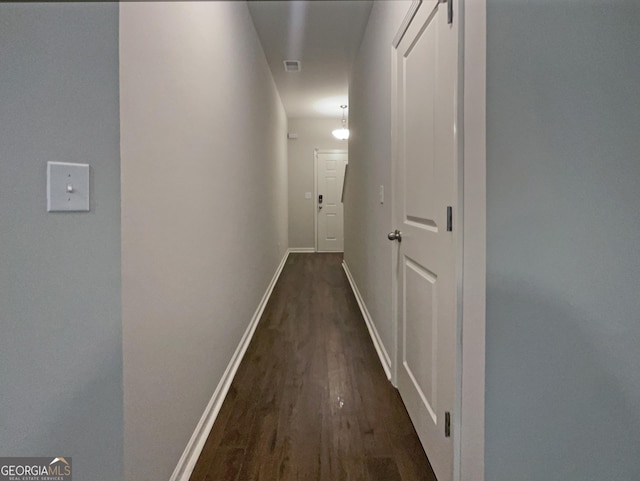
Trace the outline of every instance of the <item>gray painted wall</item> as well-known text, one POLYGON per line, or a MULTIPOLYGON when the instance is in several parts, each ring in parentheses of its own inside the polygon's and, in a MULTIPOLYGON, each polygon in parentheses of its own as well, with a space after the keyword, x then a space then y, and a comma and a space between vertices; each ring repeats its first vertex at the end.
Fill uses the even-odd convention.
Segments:
POLYGON ((118 5, 44 4, 0 4, 0 391, 0 456, 72 456, 75 478, 110 481, 123 478, 122 350, 120 284, 120 173, 118 83, 118 5), (91 164, 91 213, 46 213, 46 161, 78 162, 91 164))
POLYGON ((391 308, 392 250, 395 245, 387 240, 387 234, 392 229, 391 180, 391 63, 392 41, 411 3, 407 1, 398 2, 374 2, 367 29, 353 68, 349 96, 351 137, 349 141, 349 170, 345 193, 345 260, 352 274, 389 356, 393 354, 393 327, 391 321, 391 308), (384 205, 379 202, 379 185, 384 185, 386 196, 384 205))
POLYGON ((288 189, 289 207, 288 211, 289 227, 289 246, 295 248, 315 248, 315 238, 314 211, 316 204, 314 199, 305 199, 305 192, 314 192, 314 149, 327 150, 335 149, 347 151, 348 145, 347 141, 341 141, 334 138, 331 132, 340 126, 340 119, 303 119, 293 118, 288 120, 289 132, 298 134, 298 139, 292 139, 288 141, 288 189))
POLYGON ((121 3, 120 45, 121 73, 123 322, 124 342, 125 478, 132 481, 165 480, 172 474, 287 248, 287 120, 245 2, 121 3))
POLYGON ((487 260, 486 405, 486 479, 490 481, 599 481, 603 480, 634 481, 640 478, 640 228, 640 6, 637 1, 571 2, 489 0, 487 32, 487 260))

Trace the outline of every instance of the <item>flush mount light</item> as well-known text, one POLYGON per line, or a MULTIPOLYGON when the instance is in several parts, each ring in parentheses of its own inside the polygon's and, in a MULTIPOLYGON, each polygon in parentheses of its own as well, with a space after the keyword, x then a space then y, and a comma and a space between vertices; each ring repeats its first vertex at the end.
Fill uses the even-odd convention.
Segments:
POLYGON ((332 133, 334 137, 340 140, 347 140, 349 137, 349 131, 346 125, 345 110, 348 106, 344 104, 339 107, 342 109, 342 121, 341 119, 342 126, 341 128, 333 130, 332 133))

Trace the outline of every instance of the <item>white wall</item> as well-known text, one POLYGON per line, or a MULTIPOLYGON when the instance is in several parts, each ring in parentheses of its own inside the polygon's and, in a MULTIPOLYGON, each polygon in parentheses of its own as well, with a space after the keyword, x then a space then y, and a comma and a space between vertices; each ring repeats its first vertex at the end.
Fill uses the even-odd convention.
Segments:
POLYGON ((159 3, 121 3, 120 21, 122 178, 122 236, 124 351, 125 479, 132 480, 169 479, 287 247, 287 120, 245 3, 241 2, 159 3))
POLYGON ((490 481, 557 481, 640 480, 640 302, 640 135, 640 5, 636 0, 602 2, 537 2, 488 0, 487 35, 487 241, 486 424, 486 477, 490 481))
POLYGON ((393 333, 391 319, 391 309, 392 249, 396 246, 387 240, 387 233, 392 230, 391 179, 391 63, 392 41, 410 5, 411 1, 393 2, 374 2, 367 29, 352 72, 349 97, 350 110, 349 171, 345 194, 345 261, 351 272, 389 356, 393 354, 393 333), (384 185, 386 200, 384 204, 379 203, 379 186, 384 185))
POLYGON ((0 444, 0 456, 72 456, 75 479, 107 480, 122 479, 123 440, 120 272, 120 169, 118 93, 118 4, 11 4, 1 3, 0 8, 0 444), (87 213, 46 213, 46 165, 47 161, 87 163, 91 166, 91 211, 87 213))
POLYGON ((348 146, 347 141, 336 140, 330 132, 340 126, 340 119, 303 119, 293 118, 288 121, 289 133, 296 133, 299 138, 288 140, 288 184, 289 206, 288 214, 289 222, 289 246, 293 248, 315 248, 315 232, 314 219, 315 199, 305 199, 305 192, 314 192, 314 149, 329 150, 333 149, 347 150, 348 146))

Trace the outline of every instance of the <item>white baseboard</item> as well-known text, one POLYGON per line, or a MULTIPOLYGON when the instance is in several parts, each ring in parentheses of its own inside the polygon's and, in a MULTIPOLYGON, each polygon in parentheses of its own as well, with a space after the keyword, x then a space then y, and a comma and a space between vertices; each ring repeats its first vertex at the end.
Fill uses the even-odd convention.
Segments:
POLYGON ((230 387, 232 381, 248 347, 276 283, 284 267, 289 254, 297 251, 288 249, 278 267, 245 332, 204 412, 181 457, 169 481, 188 481, 193 471, 217 416, 230 387))
POLYGON ((311 247, 299 247, 297 248, 289 248, 289 252, 292 253, 316 253, 315 248, 311 247))
POLYGON ((342 265, 352 289, 368 329, 380 361, 388 379, 391 380, 391 365, 390 358, 387 352, 369 313, 368 310, 345 261, 343 261, 342 265))

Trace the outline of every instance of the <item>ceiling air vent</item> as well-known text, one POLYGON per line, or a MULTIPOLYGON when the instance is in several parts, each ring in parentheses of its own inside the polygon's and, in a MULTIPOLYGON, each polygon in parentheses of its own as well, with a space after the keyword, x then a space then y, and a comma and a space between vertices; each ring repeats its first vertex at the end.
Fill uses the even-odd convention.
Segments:
POLYGON ((299 72, 301 69, 301 65, 300 61, 294 60, 284 60, 283 65, 284 63, 284 70, 287 72, 299 72))

